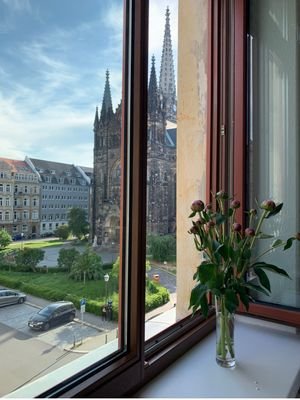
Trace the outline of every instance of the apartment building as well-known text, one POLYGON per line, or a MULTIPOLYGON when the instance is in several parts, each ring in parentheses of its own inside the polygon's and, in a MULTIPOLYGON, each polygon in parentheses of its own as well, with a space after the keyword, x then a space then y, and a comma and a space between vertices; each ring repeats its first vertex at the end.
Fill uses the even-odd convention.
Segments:
POLYGON ((84 209, 89 217, 89 204, 90 198, 89 189, 90 179, 82 169, 72 164, 61 163, 26 157, 26 162, 36 173, 39 177, 41 182, 40 205, 40 211, 41 215, 40 224, 40 232, 42 237, 53 233, 58 227, 67 223, 68 217, 68 213, 71 208, 79 208, 84 209))
POLYGON ((10 159, 4 158, 0 158, 0 227, 5 229, 14 237, 33 238, 39 236, 40 232, 40 184, 38 174, 24 161, 10 159))

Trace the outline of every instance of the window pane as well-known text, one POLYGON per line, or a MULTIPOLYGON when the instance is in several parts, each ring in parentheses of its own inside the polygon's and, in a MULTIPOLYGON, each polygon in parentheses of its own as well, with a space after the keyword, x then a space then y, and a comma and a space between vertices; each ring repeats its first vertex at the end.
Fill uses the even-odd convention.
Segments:
POLYGON ((200 197, 205 200, 206 164, 207 94, 207 37, 208 1, 160 1, 150 0, 149 41, 148 127, 147 190, 147 229, 146 340, 191 313, 188 309, 190 292, 194 284, 192 278, 201 256, 195 250, 192 237, 187 233, 191 223, 188 218, 192 201, 200 197))
MULTIPOLYGON (((286 239, 296 233, 299 228, 300 217, 299 210, 300 189, 299 178, 299 153, 300 149, 298 108, 299 104, 299 12, 300 2, 296 0, 263 1, 251 0, 250 5, 249 59, 250 63, 249 77, 250 89, 249 164, 249 207, 256 207, 256 200, 260 202, 265 199, 271 198, 278 202, 283 202, 284 206, 280 214, 267 222, 265 232, 286 239)), ((299 247, 297 245, 285 252, 280 249, 267 257, 265 261, 286 268, 292 280, 286 279, 274 274, 269 274, 272 292, 270 297, 262 295, 252 294, 256 298, 266 302, 295 307, 300 307, 299 266, 299 247)), ((266 244, 262 240, 258 250, 258 254, 264 251, 266 244)))
POLYGON ((5 229, 15 240, 0 256, 0 286, 14 288, 26 294, 26 301, 9 305, 2 303, 0 315, 0 358, 2 362, 0 396, 4 396, 18 388, 25 386, 21 398, 36 396, 50 385, 59 384, 71 376, 121 350, 120 343, 126 343, 119 321, 119 279, 120 218, 121 172, 121 123, 123 20, 123 1, 37 0, 0 1, 0 193, 0 230, 5 229), (59 312, 60 303, 47 309, 45 313, 39 311, 57 301, 68 301, 68 307, 59 312))

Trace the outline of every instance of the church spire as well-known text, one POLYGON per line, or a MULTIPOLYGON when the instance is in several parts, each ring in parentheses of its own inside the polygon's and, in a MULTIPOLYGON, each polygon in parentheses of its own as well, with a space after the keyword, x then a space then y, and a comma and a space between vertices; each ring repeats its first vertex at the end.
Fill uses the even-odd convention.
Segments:
POLYGON ((172 121, 176 122, 176 89, 175 80, 174 65, 172 47, 171 37, 170 22, 170 12, 167 6, 166 13, 166 17, 164 35, 161 63, 160 73, 159 88, 160 94, 163 98, 165 106, 166 118, 172 121))
POLYGON ((155 116, 158 110, 158 91, 156 74, 155 63, 155 58, 153 54, 152 59, 152 63, 151 67, 149 83, 148 94, 148 112, 150 116, 155 116))
POLYGON ((102 121, 107 117, 111 116, 111 115, 113 112, 112 105, 111 92, 109 78, 109 72, 107 69, 106 74, 106 80, 105 85, 103 98, 101 112, 100 121, 102 121))
POLYGON ((98 130, 99 124, 99 120, 98 107, 96 107, 95 117, 94 122, 94 131, 96 132, 98 130))

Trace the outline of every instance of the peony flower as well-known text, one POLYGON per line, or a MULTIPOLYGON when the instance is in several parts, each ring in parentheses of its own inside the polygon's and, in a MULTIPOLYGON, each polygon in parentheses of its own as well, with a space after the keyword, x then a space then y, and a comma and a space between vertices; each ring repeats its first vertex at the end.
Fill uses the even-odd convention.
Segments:
POLYGON ((197 200, 193 201, 193 202, 191 206, 192 211, 197 212, 203 211, 205 206, 202 200, 197 200))
POLYGON ((240 232, 242 228, 241 224, 237 223, 234 223, 232 227, 233 231, 236 232, 240 232))
POLYGON ((260 208, 265 210, 268 211, 273 211, 276 207, 276 205, 274 201, 269 199, 270 200, 265 200, 261 203, 260 208))
POLYGON ((253 228, 249 228, 249 227, 245 229, 245 235, 251 237, 255 236, 255 230, 253 228))
POLYGON ((234 209, 238 209, 240 206, 240 201, 236 200, 233 200, 231 203, 231 207, 234 209))

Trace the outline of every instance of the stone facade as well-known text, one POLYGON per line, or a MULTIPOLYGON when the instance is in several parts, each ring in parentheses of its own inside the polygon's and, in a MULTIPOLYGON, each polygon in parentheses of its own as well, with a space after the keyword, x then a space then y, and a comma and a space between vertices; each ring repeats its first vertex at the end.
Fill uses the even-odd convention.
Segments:
POLYGON ((40 184, 38 175, 25 161, 13 160, 4 158, 0 158, 0 228, 6 229, 13 238, 21 237, 26 238, 31 238, 38 237, 40 233, 40 184))
MULTIPOLYGON (((147 229, 149 234, 166 234, 175 232, 176 199, 176 123, 176 90, 170 32, 169 10, 167 8, 165 31, 162 55, 162 64, 160 70, 160 87, 157 83, 154 56, 152 60, 148 93, 148 102, 147 187, 147 229), (173 121, 173 129, 168 130, 168 121, 173 121)), ((110 247, 119 243, 120 225, 120 179, 121 173, 120 164, 121 124, 121 104, 113 112, 110 87, 109 72, 107 72, 101 111, 96 108, 94 123, 94 175, 92 181, 92 201, 91 228, 91 237, 95 244, 104 247, 110 247)))

